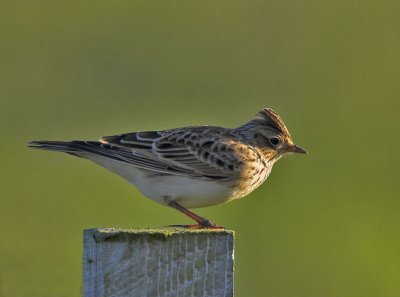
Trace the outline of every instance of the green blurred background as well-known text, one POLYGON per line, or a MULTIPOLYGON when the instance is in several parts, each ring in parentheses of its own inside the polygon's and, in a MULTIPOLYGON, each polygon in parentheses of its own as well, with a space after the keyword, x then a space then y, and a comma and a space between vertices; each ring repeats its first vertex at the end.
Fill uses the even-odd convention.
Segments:
POLYGON ((311 153, 307 156, 290 156, 277 163, 267 182, 246 199, 219 206, 197 210, 199 214, 236 231, 235 296, 313 297, 400 296, 400 252, 399 151, 400 7, 397 1, 121 1, 2 1, 0 7, 0 125, 1 129, 0 252, 0 297, 36 296, 53 297, 80 296, 81 280, 81 234, 85 227, 150 227, 191 222, 182 215, 142 197, 138 191, 123 180, 92 163, 66 155, 32 150, 25 147, 27 140, 46 140, 96 139, 100 136, 124 132, 206 124, 235 127, 250 119, 263 107, 272 107, 283 117, 297 143, 311 153))

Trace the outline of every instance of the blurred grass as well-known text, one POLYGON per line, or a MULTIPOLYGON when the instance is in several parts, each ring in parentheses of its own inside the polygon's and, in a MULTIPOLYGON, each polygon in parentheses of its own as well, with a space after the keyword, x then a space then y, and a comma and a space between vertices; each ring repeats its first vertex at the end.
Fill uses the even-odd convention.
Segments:
POLYGON ((398 162, 399 94, 399 4, 395 1, 207 1, 203 2, 101 1, 3 1, 0 5, 1 60, 0 81, 1 172, 0 215, 0 296, 80 296, 81 268, 81 233, 84 228, 105 226, 126 227, 157 226, 189 222, 180 214, 141 197, 138 191, 118 177, 91 163, 64 155, 27 150, 25 142, 35 139, 95 139, 100 136, 123 132, 201 124, 237 126, 248 120, 262 107, 272 107, 281 114, 298 144, 306 148, 311 154, 307 156, 291 156, 279 162, 267 182, 249 197, 237 202, 199 210, 201 214, 236 231, 236 295, 288 297, 400 296, 400 263, 398 162))

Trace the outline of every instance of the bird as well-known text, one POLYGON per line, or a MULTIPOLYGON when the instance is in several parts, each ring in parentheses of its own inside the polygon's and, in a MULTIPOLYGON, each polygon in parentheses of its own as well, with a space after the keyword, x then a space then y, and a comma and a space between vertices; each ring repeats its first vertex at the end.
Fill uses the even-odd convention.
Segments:
POLYGON ((196 214, 189 209, 211 206, 245 197, 262 184, 268 177, 274 164, 283 156, 292 153, 307 154, 306 150, 294 144, 291 136, 281 117, 272 108, 263 108, 252 120, 236 128, 226 128, 215 126, 192 126, 156 131, 133 132, 110 136, 101 137, 98 141, 30 141, 27 146, 34 148, 65 153, 92 161, 125 179, 136 187, 143 195, 160 204, 174 208, 194 220, 196 224, 183 226, 190 228, 202 228, 223 229, 224 227, 213 223, 209 220, 196 214))

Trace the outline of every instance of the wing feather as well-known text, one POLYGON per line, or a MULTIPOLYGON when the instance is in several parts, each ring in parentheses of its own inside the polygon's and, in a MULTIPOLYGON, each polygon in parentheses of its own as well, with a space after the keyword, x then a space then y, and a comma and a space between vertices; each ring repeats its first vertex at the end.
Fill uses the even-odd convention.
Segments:
POLYGON ((181 175, 184 175, 192 173, 187 170, 173 166, 169 164, 152 159, 138 153, 134 152, 131 150, 125 149, 108 144, 92 141, 73 141, 69 143, 68 147, 74 150, 68 153, 84 157, 78 152, 85 152, 93 154, 98 155, 118 161, 131 164, 137 167, 144 169, 155 171, 162 173, 181 175))
POLYGON ((151 131, 127 133, 119 135, 102 137, 100 141, 104 144, 109 145, 108 149, 112 149, 117 156, 137 166, 148 170, 159 171, 169 174, 184 174, 195 177, 201 177, 215 179, 227 179, 232 178, 240 174, 242 156, 235 151, 235 139, 238 139, 232 130, 218 127, 201 126, 182 129, 176 129, 161 131, 151 131))

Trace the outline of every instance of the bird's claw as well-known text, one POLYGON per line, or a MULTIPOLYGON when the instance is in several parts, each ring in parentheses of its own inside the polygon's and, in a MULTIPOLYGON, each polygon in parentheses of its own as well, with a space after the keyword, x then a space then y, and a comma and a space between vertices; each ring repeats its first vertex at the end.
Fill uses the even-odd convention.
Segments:
POLYGON ((170 225, 167 227, 173 227, 189 229, 212 229, 221 230, 225 230, 225 227, 214 224, 208 221, 208 223, 199 224, 185 225, 170 225))

